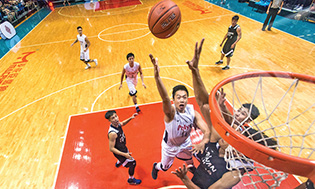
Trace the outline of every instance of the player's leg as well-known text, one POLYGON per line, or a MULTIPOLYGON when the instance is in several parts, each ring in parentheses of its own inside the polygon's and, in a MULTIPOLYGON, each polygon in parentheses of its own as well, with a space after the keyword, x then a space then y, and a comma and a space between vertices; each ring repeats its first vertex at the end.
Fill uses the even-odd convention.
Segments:
POLYGON ((82 60, 86 65, 85 69, 87 69, 91 68, 90 64, 88 63, 89 61, 89 57, 87 53, 83 51, 81 51, 80 56, 80 60, 82 60))
MULTIPOLYGON (((94 62, 96 67, 98 64, 97 59, 90 59, 89 54, 89 49, 87 49, 85 53, 85 58, 87 61, 88 62, 94 62)), ((91 66, 90 65, 90 67, 91 67, 91 66)))
POLYGON ((158 173, 158 171, 167 171, 172 165, 174 161, 175 155, 172 155, 174 154, 168 152, 168 145, 166 143, 162 142, 162 152, 161 150, 162 155, 161 162, 156 163, 156 161, 153 165, 152 174, 151 172, 152 176, 153 179, 157 179, 158 173))
POLYGON ((270 22, 268 26, 268 31, 270 31, 272 26, 273 26, 274 21, 276 17, 278 10, 279 9, 272 9, 270 10, 271 18, 270 22))
POLYGON ((266 31, 265 30, 268 24, 269 20, 271 16, 270 11, 273 9, 270 9, 269 13, 268 13, 263 25, 262 30, 262 31, 266 31))
POLYGON ((217 65, 219 65, 223 63, 224 53, 222 48, 220 60, 215 63, 217 65))
POLYGON ((196 167, 194 165, 192 157, 192 153, 188 150, 190 149, 183 149, 176 155, 176 159, 177 158, 181 160, 186 162, 187 166, 190 165, 191 165, 193 166, 187 169, 192 173, 194 173, 196 169, 196 167))
POLYGON ((233 44, 230 43, 225 46, 227 46, 225 50, 225 55, 227 59, 227 64, 226 66, 222 68, 222 70, 226 70, 230 69, 230 65, 229 67, 231 59, 231 58, 233 55, 234 51, 235 50, 231 48, 231 45, 233 44))
POLYGON ((129 173, 129 177, 127 181, 129 184, 136 185, 141 183, 141 180, 140 179, 136 179, 134 176, 135 169, 136 165, 136 161, 134 159, 132 160, 127 159, 126 161, 127 161, 126 165, 123 167, 125 167, 129 168, 128 173, 129 173))
POLYGON ((133 78, 128 78, 127 76, 126 81, 126 82, 130 92, 129 93, 130 97, 131 96, 135 106, 137 112, 139 113, 140 111, 140 109, 137 104, 137 95, 136 97, 137 91, 135 87, 137 83, 135 80, 137 79, 133 78))

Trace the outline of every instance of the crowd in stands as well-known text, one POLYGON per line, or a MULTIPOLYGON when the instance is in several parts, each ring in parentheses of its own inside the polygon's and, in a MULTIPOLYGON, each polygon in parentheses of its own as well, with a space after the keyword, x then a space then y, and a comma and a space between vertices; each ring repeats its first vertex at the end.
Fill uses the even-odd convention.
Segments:
POLYGON ((314 3, 314 0, 286 0, 284 4, 284 7, 292 10, 296 10, 299 11, 309 7, 314 3))
POLYGON ((32 10, 37 9, 39 5, 38 4, 37 0, 0 0, 0 23, 5 22, 3 21, 8 21, 12 23, 16 21, 20 17, 24 14, 32 10))

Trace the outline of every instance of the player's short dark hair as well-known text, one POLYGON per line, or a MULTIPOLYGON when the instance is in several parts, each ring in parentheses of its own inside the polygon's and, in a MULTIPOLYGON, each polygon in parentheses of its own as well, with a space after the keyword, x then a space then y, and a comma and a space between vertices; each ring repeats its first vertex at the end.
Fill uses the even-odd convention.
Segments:
POLYGON ((263 132, 257 130, 253 128, 246 128, 243 133, 243 135, 247 137, 252 140, 256 141, 258 143, 268 147, 275 150, 277 149, 277 145, 278 145, 277 141, 275 139, 268 136, 263 132))
POLYGON ((236 15, 232 17, 232 20, 234 20, 238 21, 239 19, 239 17, 240 16, 236 15))
POLYGON ((246 103, 241 105, 243 106, 243 107, 248 109, 250 112, 250 107, 251 109, 250 116, 251 120, 255 120, 260 114, 259 110, 254 104, 246 103))
POLYGON ((134 57, 136 56, 132 53, 128 53, 127 56, 127 61, 129 57, 134 57))
POLYGON ((189 94, 189 93, 187 89, 184 85, 178 85, 174 87, 173 86, 172 97, 174 100, 175 94, 176 92, 180 90, 186 91, 187 95, 188 98, 189 94))
POLYGON ((79 25, 77 28, 78 31, 78 29, 82 29, 81 25, 80 27, 79 25))
POLYGON ((106 112, 105 117, 105 118, 109 120, 111 116, 112 116, 117 113, 116 112, 115 110, 110 110, 106 112))

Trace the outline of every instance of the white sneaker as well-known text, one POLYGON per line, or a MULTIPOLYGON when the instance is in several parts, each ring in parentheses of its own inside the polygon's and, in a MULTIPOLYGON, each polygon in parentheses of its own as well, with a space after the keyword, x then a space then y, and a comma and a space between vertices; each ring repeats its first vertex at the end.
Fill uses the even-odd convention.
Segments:
POLYGON ((87 66, 86 68, 85 66, 85 70, 89 69, 90 67, 91 69, 91 66, 87 66))
POLYGON ((98 63, 97 59, 94 59, 95 65, 96 67, 98 64, 98 63))

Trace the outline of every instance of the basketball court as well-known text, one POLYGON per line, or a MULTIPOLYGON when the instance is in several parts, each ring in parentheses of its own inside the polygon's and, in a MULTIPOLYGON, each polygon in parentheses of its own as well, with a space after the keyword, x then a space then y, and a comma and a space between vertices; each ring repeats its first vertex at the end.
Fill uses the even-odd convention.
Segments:
MULTIPOLYGON (((308 75, 315 75, 315 44, 274 28, 272 32, 261 32, 262 23, 241 15, 239 22, 243 35, 237 47, 231 62, 231 70, 221 71, 222 66, 213 65, 220 57, 220 44, 235 13, 219 6, 203 1, 174 0, 181 10, 182 20, 180 27, 176 34, 168 39, 158 39, 151 34, 147 26, 147 15, 150 9, 157 1, 131 0, 133 1, 101 1, 56 8, 46 17, 14 47, 1 58, 0 115, 1 134, 0 167, 0 188, 167 188, 183 188, 181 181, 170 172, 182 165, 182 161, 176 160, 170 170, 164 173, 160 172, 157 181, 151 178, 152 163, 160 160, 161 143, 164 127, 161 100, 155 84, 152 64, 148 56, 150 52, 159 59, 160 75, 170 95, 172 87, 178 84, 185 85, 193 96, 191 72, 185 62, 193 57, 194 43, 206 38, 200 60, 200 71, 208 93, 220 81, 230 76, 251 71, 282 71, 295 72, 308 75), (110 123, 104 118, 105 110, 116 109, 121 121, 130 116, 135 110, 125 81, 122 89, 118 90, 123 65, 127 63, 126 56, 129 52, 135 53, 135 61, 141 64, 147 89, 138 84, 138 100, 142 113, 124 127, 128 147, 137 161, 135 176, 143 181, 140 186, 130 186, 126 183, 128 176, 127 169, 114 167, 116 160, 108 148, 107 131, 110 123), (91 42, 90 57, 98 59, 99 65, 88 70, 84 69, 85 65, 79 60, 79 44, 69 47, 76 38, 77 33, 76 28, 79 24, 83 28, 83 32, 91 42)), ((271 82, 276 90, 267 97, 270 104, 277 104, 278 96, 275 92, 282 91, 283 81, 271 82)), ((302 88, 305 92, 297 100, 307 99, 314 104, 313 89, 311 85, 302 88)), ((282 184, 280 188, 294 188, 300 183, 291 175, 282 184)), ((258 83, 249 83, 246 89, 253 91, 258 83)), ((304 114, 303 118, 313 121, 313 114, 304 114)), ((241 98, 246 99, 244 94, 247 90, 239 90, 241 98)), ((192 96, 189 101, 198 109, 192 96)), ((306 130, 302 120, 299 129, 306 130)), ((235 188, 246 188, 239 183, 235 188)), ((277 116, 282 116, 281 112, 277 112, 277 116)), ((283 117, 288 115, 284 110, 283 117)))

